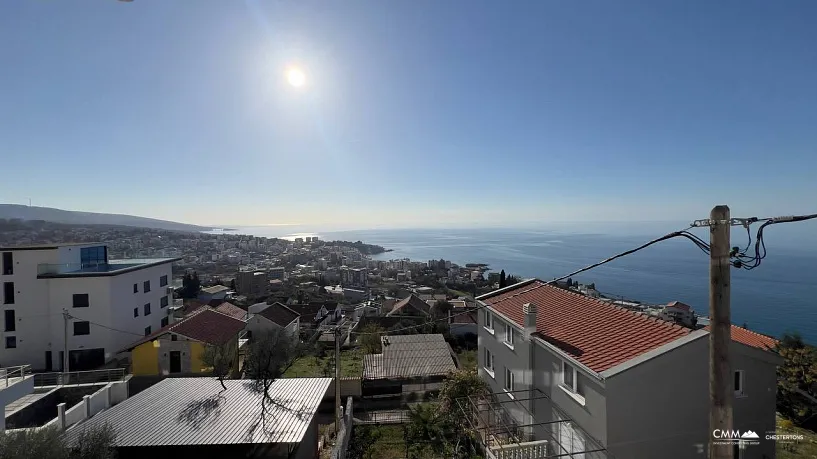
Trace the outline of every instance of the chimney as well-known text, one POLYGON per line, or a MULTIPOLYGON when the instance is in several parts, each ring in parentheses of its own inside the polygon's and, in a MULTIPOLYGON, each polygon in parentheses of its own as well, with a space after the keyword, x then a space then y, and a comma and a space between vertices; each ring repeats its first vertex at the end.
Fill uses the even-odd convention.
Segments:
POLYGON ((526 303, 523 305, 524 321, 524 335, 526 339, 530 339, 530 335, 536 332, 536 325, 537 309, 535 304, 531 303, 526 303))

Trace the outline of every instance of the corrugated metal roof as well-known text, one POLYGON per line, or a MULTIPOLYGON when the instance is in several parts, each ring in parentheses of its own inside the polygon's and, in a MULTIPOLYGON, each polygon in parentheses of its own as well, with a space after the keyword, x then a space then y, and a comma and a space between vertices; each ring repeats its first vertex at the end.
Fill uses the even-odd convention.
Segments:
POLYGON ((116 431, 116 446, 123 447, 185 445, 268 443, 297 443, 302 440, 311 421, 332 380, 331 378, 287 378, 274 381, 269 392, 276 404, 268 403, 263 418, 261 402, 264 395, 252 389, 253 380, 225 380, 226 391, 215 378, 168 378, 113 407, 101 412, 67 431, 68 441, 73 442, 84 427, 100 426, 106 423, 116 431))
POLYGON ((416 335, 406 335, 386 336, 382 337, 382 354, 372 354, 364 356, 364 379, 372 379, 402 378, 444 375, 456 369, 451 353, 451 349, 442 334, 418 334, 416 335))

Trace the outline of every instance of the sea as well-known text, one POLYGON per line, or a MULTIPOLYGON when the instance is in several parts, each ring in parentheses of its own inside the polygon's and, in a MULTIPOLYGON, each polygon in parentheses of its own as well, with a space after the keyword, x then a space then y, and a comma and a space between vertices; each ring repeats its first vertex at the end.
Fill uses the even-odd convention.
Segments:
MULTIPOLYGON (((272 226, 235 228, 231 233, 291 239, 315 235, 326 241, 335 240, 358 241, 379 245, 392 250, 372 257, 381 260, 410 258, 413 262, 444 259, 461 265, 468 263, 486 263, 494 270, 524 278, 553 279, 635 247, 680 227, 641 225, 639 231, 612 225, 581 225, 512 229, 496 228, 462 229, 382 229, 330 232, 311 231, 307 228, 272 226)), ((797 332, 808 342, 817 344, 817 244, 809 230, 775 232, 778 225, 766 229, 764 240, 768 254, 759 267, 753 270, 732 269, 731 309, 733 324, 747 326, 752 330, 778 337, 785 332, 797 332)), ((594 283, 597 289, 607 296, 635 300, 651 304, 664 304, 676 300, 690 305, 699 315, 708 316, 708 280, 709 256, 685 238, 667 240, 573 277, 582 284, 594 283)), ((733 245, 746 246, 749 242, 745 229, 738 227, 732 231, 733 245)), ((706 230, 698 230, 696 234, 708 241, 706 230)))

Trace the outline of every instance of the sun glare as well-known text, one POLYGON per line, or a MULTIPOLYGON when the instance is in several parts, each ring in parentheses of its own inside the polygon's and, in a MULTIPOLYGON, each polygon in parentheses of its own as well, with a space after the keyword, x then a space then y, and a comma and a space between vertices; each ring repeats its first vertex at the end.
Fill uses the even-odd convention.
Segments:
POLYGON ((303 71, 297 68, 290 68, 286 74, 287 80, 290 85, 296 88, 301 87, 305 84, 306 77, 303 71))

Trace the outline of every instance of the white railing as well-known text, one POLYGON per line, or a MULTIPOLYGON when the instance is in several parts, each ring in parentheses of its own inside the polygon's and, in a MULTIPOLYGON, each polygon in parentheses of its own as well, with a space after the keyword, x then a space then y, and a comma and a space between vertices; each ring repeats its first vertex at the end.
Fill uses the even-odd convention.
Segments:
POLYGON ((0 368, 0 381, 2 381, 2 387, 7 387, 17 382, 19 377, 21 379, 25 377, 26 375, 31 374, 30 365, 20 365, 20 366, 0 368))
POLYGON ((41 373, 34 374, 34 386, 37 387, 67 385, 92 384, 104 384, 122 380, 125 376, 125 370, 122 368, 83 371, 65 372, 41 373))
POLYGON ((547 446, 549 442, 546 440, 517 443, 513 443, 505 445, 495 446, 490 448, 493 457, 497 459, 534 459, 548 456, 547 446))

